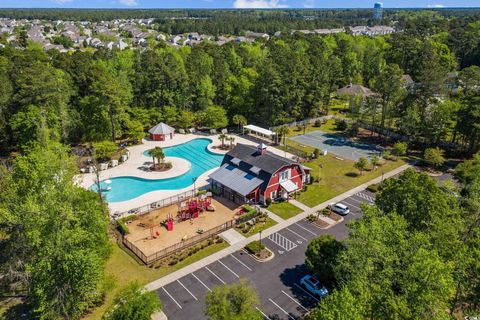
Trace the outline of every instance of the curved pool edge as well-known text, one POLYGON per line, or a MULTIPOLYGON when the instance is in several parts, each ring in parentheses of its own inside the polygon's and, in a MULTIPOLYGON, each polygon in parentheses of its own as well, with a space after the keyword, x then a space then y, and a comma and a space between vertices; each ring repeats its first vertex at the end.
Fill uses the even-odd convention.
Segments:
MULTIPOLYGON (((145 171, 138 171, 118 172, 114 175, 105 176, 102 180, 102 184, 107 180, 114 180, 112 186, 114 190, 124 190, 118 192, 105 192, 106 199, 108 203, 121 203, 133 201, 139 198, 144 198, 144 195, 161 191, 158 195, 164 198, 165 194, 177 193, 192 187, 194 183, 189 179, 190 175, 200 178, 207 172, 216 169, 220 166, 225 153, 214 152, 211 148, 215 142, 212 138, 200 137, 163 148, 167 149, 178 147, 166 152, 166 160, 173 163, 174 167, 181 163, 180 169, 170 175, 169 171, 165 171, 161 176, 154 176, 155 172, 145 171), (144 182, 153 185, 143 187, 144 182), (117 186, 114 182, 118 179, 117 186), (184 144, 186 149, 181 148, 184 144), (157 185, 159 189, 154 189, 157 185), (123 189, 115 189, 119 187, 123 189)), ((153 147, 152 145, 147 145, 143 148, 143 152, 140 150, 134 153, 142 159, 151 158, 144 154, 153 147)), ((91 183, 87 188, 91 190, 96 190, 97 183, 91 183)), ((146 162, 141 159, 142 164, 146 162)), ((103 184, 102 188, 107 187, 103 184)))
MULTIPOLYGON (((198 137, 182 142, 176 144, 163 147, 162 148, 162 149, 166 149, 175 147, 191 142, 195 140, 207 140, 211 142, 207 145, 207 146, 206 150, 216 155, 225 155, 228 151, 223 152, 219 152, 214 149, 213 148, 214 141, 212 138, 206 137, 198 137)), ((148 158, 151 157, 145 154, 145 153, 150 150, 156 147, 156 146, 151 145, 146 149, 142 151, 141 152, 142 156, 148 158)))
MULTIPOLYGON (((133 209, 166 199, 170 197, 178 195, 193 189, 193 184, 181 189, 156 190, 145 193, 137 197, 128 200, 107 202, 108 205, 112 212, 112 213, 119 212, 126 212, 133 209)), ((215 168, 205 172, 199 177, 196 184, 196 191, 204 187, 209 185, 208 177, 210 173, 215 170, 215 168)))

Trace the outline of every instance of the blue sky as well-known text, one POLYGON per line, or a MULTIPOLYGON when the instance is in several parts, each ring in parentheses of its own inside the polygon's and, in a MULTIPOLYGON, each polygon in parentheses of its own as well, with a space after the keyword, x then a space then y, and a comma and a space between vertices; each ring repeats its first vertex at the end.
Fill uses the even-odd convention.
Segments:
MULTIPOLYGON (((365 0, 261 0, 0 0, 0 7, 17 8, 35 7, 76 8, 359 8, 372 7, 375 1, 365 0)), ((384 0, 384 7, 396 8, 397 7, 480 7, 480 0, 384 0)))

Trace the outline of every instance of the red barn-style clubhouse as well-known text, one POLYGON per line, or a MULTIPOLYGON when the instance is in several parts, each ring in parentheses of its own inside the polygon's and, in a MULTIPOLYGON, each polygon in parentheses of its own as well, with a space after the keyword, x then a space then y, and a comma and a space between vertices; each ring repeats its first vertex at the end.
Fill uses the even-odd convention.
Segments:
POLYGON ((221 167, 213 173, 209 175, 213 188, 219 190, 222 195, 230 200, 239 203, 258 203, 265 204, 268 198, 274 200, 280 198, 288 199, 289 195, 301 189, 306 182, 310 180, 310 169, 298 163, 267 151, 267 145, 261 144, 256 147, 242 144, 237 144, 234 148, 225 155, 221 167))

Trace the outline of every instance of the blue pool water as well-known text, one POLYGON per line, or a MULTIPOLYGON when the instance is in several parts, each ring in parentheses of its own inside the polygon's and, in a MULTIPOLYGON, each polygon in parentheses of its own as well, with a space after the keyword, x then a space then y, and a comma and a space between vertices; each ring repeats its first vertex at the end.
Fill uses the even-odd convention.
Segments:
MULTIPOLYGON (((108 202, 118 202, 130 200, 149 192, 159 190, 175 190, 184 188, 194 184, 192 179, 201 175, 207 171, 220 166, 224 156, 210 152, 206 147, 213 141, 205 138, 199 138, 180 145, 163 148, 164 154, 168 157, 176 157, 185 159, 191 163, 191 169, 186 173, 180 176, 164 179, 151 180, 128 176, 112 178, 110 186, 111 190, 103 192, 108 202)), ((100 187, 104 188, 108 185, 102 182, 100 187)), ((144 152, 144 156, 149 157, 148 150, 144 152)), ((97 190, 94 184, 90 189, 97 190)))

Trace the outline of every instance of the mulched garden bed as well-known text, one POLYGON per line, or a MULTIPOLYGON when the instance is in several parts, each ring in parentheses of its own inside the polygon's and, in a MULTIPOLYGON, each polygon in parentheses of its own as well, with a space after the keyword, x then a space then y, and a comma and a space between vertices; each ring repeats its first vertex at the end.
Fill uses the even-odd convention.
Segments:
POLYGON ((270 250, 264 249, 262 249, 258 254, 257 252, 256 257, 261 260, 263 260, 269 258, 271 255, 272 254, 270 250))
POLYGON ((339 214, 332 212, 328 217, 333 220, 337 222, 341 220, 342 218, 339 214))
POLYGON ((172 166, 168 167, 160 167, 157 165, 155 165, 155 169, 153 166, 150 166, 150 170, 156 172, 164 172, 169 170, 172 169, 172 166))
POLYGON ((313 222, 311 222, 317 226, 317 227, 322 228, 326 228, 330 225, 328 223, 323 220, 319 219, 320 220, 317 220, 313 222))

